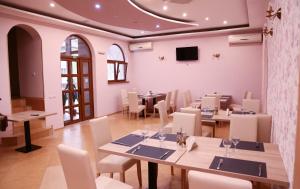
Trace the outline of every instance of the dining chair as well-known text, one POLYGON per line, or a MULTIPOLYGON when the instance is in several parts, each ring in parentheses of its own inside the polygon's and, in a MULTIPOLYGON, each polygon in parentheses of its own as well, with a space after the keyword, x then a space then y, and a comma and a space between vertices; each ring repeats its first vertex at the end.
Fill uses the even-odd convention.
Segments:
POLYGON ((186 91, 187 98, 191 105, 192 101, 193 103, 191 91, 189 90, 186 91))
POLYGON ((242 102, 242 107, 243 109, 248 111, 252 111, 256 113, 259 113, 260 111, 260 100, 258 99, 243 99, 242 102))
POLYGON ((157 102, 159 114, 160 120, 160 127, 165 129, 165 132, 168 133, 172 133, 172 129, 173 125, 174 124, 170 123, 169 122, 168 116, 166 108, 166 104, 165 100, 164 100, 157 102))
POLYGON ((271 115, 263 114, 257 114, 257 123, 258 121, 257 128, 257 141, 260 142, 269 143, 271 142, 271 138, 272 122, 272 117, 271 115))
POLYGON ((238 138, 241 140, 249 141, 253 141, 256 142, 257 140, 257 116, 253 115, 231 115, 230 122, 229 137, 232 138, 238 138))
POLYGON ((246 91, 244 97, 244 99, 252 99, 252 92, 250 91, 246 91))
POLYGON ((180 131, 184 132, 185 133, 189 136, 195 136, 196 130, 196 115, 194 114, 178 112, 174 112, 176 113, 173 113, 173 122, 172 133, 174 133, 174 134, 180 131))
POLYGON ((201 109, 210 109, 215 110, 213 109, 218 108, 219 110, 220 104, 220 99, 219 99, 216 97, 208 96, 206 96, 202 98, 201 103, 201 109))
POLYGON ((187 91, 185 91, 182 93, 183 99, 183 107, 189 107, 190 106, 192 102, 191 103, 189 95, 187 91))
MULTIPOLYGON (((168 114, 170 110, 170 104, 171 96, 172 92, 167 92, 165 103, 166 103, 166 110, 168 114)), ((158 104, 155 104, 153 110, 153 117, 155 117, 155 113, 158 108, 158 104)))
POLYGON ((175 112, 177 108, 177 103, 178 91, 180 90, 177 89, 173 91, 172 92, 170 105, 172 112, 175 112))
POLYGON ((95 178, 90 164, 90 160, 87 151, 67 146, 63 144, 57 146, 59 157, 61 162, 66 182, 68 189, 84 189, 82 188, 93 189, 107 188, 114 189, 133 189, 131 186, 116 180, 103 176, 95 178))
POLYGON ((128 97, 128 93, 126 89, 121 89, 121 94, 122 106, 122 110, 123 116, 125 112, 127 113, 129 108, 128 97))
POLYGON ((146 106, 144 105, 139 105, 138 101, 138 97, 136 92, 128 92, 129 111, 129 119, 131 118, 131 114, 133 113, 136 114, 138 120, 139 118, 139 113, 143 111, 144 111, 144 116, 146 119, 146 106))
POLYGON ((113 177, 113 173, 120 173, 120 180, 125 183, 125 171, 132 167, 132 166, 136 164, 137 166, 137 173, 139 181, 140 186, 142 185, 141 174, 141 162, 138 160, 132 159, 125 157, 111 154, 109 155, 98 150, 98 148, 112 141, 111 132, 110 128, 108 124, 108 120, 107 116, 90 120, 90 124, 91 128, 92 136, 96 153, 96 166, 98 174, 106 173, 110 173, 110 176, 113 177))
POLYGON ((193 114, 196 116, 195 123, 195 128, 194 135, 197 136, 212 137, 212 133, 211 131, 207 129, 207 127, 204 128, 202 125, 202 121, 201 110, 197 108, 182 108, 181 107, 180 112, 184 113, 188 113, 193 114))
POLYGON ((198 188, 205 189, 252 189, 252 184, 250 181, 234 178, 233 178, 226 176, 208 173, 195 171, 189 171, 188 176, 189 189, 200 189, 198 188))

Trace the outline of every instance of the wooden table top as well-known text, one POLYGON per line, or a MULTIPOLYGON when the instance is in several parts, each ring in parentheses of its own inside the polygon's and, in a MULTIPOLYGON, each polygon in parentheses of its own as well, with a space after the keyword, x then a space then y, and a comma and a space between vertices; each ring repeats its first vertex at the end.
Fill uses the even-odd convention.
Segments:
POLYGON ((8 117, 8 121, 19 122, 28 121, 36 119, 43 118, 49 116, 54 115, 57 113, 53 113, 41 111, 29 110, 30 111, 21 112, 12 114, 7 116, 8 117))
MULTIPOLYGON (((175 142, 166 141, 162 142, 162 146, 161 147, 164 148, 174 150, 176 151, 165 160, 163 160, 136 155, 137 154, 125 153, 129 150, 140 144, 157 147, 160 147, 160 142, 159 140, 155 139, 148 138, 145 143, 144 141, 143 141, 131 147, 116 144, 112 143, 105 144, 105 145, 99 148, 99 150, 105 152, 117 155, 125 156, 131 158, 138 159, 155 163, 171 165, 175 165, 175 164, 180 157, 185 153, 186 149, 182 148, 178 148, 177 143, 175 142)), ((141 130, 138 130, 133 132, 130 134, 134 134, 141 135, 141 130)), ((150 136, 154 135, 158 131, 150 131, 148 135, 150 136)))
POLYGON ((215 156, 225 156, 225 148, 220 148, 219 146, 222 140, 217 138, 199 137, 195 137, 198 147, 190 152, 186 152, 176 163, 176 167, 177 166, 183 169, 200 171, 218 174, 254 181, 275 184, 286 187, 288 187, 289 183, 288 179, 279 150, 277 145, 269 143, 264 143, 265 152, 252 151, 239 149, 235 152, 230 153, 232 158, 244 160, 257 161, 266 163, 267 171, 267 178, 240 174, 223 171, 219 170, 209 169, 209 167, 215 156))

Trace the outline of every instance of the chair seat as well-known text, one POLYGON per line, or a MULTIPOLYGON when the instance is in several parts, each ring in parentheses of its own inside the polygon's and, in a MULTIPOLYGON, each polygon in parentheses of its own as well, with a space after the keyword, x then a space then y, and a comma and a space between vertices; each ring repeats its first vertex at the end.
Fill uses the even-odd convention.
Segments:
POLYGON ((104 176, 101 176, 95 179, 96 183, 97 189, 107 189, 105 188, 114 189, 132 189, 133 187, 124 183, 121 182, 104 176))
POLYGON ((138 112, 139 112, 145 109, 146 106, 144 105, 138 105, 138 112))
POLYGON ((132 159, 126 157, 115 155, 109 155, 97 162, 97 167, 101 172, 102 173, 110 173, 119 172, 123 172, 128 169, 136 163, 137 163, 138 160, 132 159))

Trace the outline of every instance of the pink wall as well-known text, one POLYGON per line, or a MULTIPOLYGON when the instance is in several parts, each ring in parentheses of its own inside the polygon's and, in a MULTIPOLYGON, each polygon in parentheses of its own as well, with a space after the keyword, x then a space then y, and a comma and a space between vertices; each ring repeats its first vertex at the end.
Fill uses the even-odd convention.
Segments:
POLYGON ((42 51, 42 46, 41 41, 38 34, 32 33, 36 31, 29 30, 25 32, 24 30, 17 30, 17 45, 19 70, 20 90, 20 95, 23 97, 32 97, 43 98, 43 91, 44 93, 43 84, 42 51))
MULTIPOLYGON (((170 90, 179 89, 181 92, 190 88, 194 99, 208 93, 217 92, 225 94, 233 95, 234 100, 238 103, 240 103, 245 91, 249 90, 253 92, 255 98, 260 98, 261 92, 262 44, 255 44, 235 46, 230 46, 227 40, 227 36, 215 36, 213 37, 204 37, 154 42, 154 46, 153 50, 136 52, 133 53, 132 58, 134 65, 134 75, 137 87, 142 91, 146 91, 150 90, 155 91, 165 92, 170 90), (195 62, 176 62, 176 47, 183 47, 185 46, 198 46, 199 50, 199 60, 195 62), (218 59, 211 56, 215 53, 220 53, 221 57, 218 59), (158 56, 164 56, 166 60, 160 61, 158 56)), ((180 94, 178 103, 182 105, 182 97, 180 94)))

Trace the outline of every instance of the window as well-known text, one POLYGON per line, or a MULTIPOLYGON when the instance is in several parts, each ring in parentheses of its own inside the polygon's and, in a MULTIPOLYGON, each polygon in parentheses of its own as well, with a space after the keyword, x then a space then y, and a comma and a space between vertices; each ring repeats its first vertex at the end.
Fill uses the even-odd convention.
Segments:
POLYGON ((125 82, 126 80, 127 66, 127 62, 126 64, 124 54, 121 48, 117 44, 113 44, 109 49, 107 53, 107 76, 108 82, 125 82))

